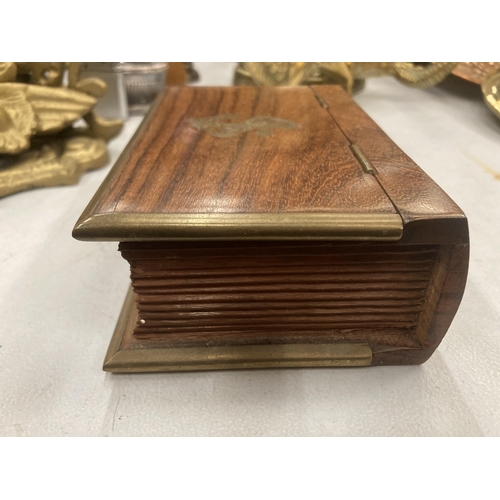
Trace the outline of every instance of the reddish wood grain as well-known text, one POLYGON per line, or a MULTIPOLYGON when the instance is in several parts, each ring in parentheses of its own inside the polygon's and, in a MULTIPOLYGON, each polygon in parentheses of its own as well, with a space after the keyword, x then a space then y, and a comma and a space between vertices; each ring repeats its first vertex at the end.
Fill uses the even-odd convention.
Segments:
POLYGON ((438 251, 438 246, 410 246, 391 244, 293 242, 273 243, 268 242, 182 243, 155 242, 135 243, 120 243, 121 254, 130 262, 132 283, 137 296, 138 321, 135 330, 136 338, 164 344, 183 346, 265 343, 286 343, 348 341, 405 348, 420 346, 416 333, 419 316, 423 308, 438 251))
POLYGON ((365 175, 349 148, 349 143, 327 112, 319 104, 310 88, 273 88, 251 87, 223 88, 184 87, 168 89, 154 115, 143 129, 122 165, 120 171, 94 208, 91 215, 115 213, 285 213, 296 212, 395 213, 393 206, 372 175, 365 175), (258 116, 267 116, 292 121, 297 128, 273 128, 270 135, 261 136, 255 130, 242 133, 234 137, 215 137, 192 126, 192 119, 209 117, 231 113, 242 120, 258 116))
POLYGON ((336 213, 399 214, 404 223, 402 240, 388 244, 300 241, 186 242, 121 242, 120 250, 131 265, 131 280, 137 296, 137 320, 133 335, 129 330, 124 341, 134 349, 146 344, 157 348, 215 345, 354 342, 371 346, 374 365, 424 363, 442 340, 459 306, 466 280, 468 261, 468 222, 458 206, 337 86, 295 88, 195 88, 169 89, 123 158, 120 169, 91 210, 90 216, 102 214, 279 213, 310 212, 336 213), (230 113, 242 120, 261 115, 293 121, 298 128, 277 128, 267 137, 250 130, 234 137, 217 138, 192 126, 191 119, 230 113), (358 145, 375 170, 373 175, 365 173, 349 148, 352 143, 358 145))
POLYGON ((467 244, 469 240, 467 220, 462 211, 440 187, 393 142, 384 132, 339 86, 315 86, 311 89, 324 100, 328 107, 328 111, 347 139, 361 148, 377 171, 376 178, 390 198, 404 222, 404 233, 402 242, 438 244, 467 244))

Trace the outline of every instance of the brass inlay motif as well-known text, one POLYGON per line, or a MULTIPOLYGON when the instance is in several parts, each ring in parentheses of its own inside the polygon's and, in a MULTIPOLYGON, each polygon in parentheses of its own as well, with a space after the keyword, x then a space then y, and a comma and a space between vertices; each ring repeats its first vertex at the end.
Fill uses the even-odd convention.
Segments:
POLYGON ((256 116, 242 121, 238 121, 238 116, 231 114, 222 114, 214 116, 194 119, 189 119, 188 122, 192 127, 205 132, 215 137, 234 137, 246 132, 256 131, 257 135, 264 136, 272 135, 272 128, 287 129, 294 129, 298 126, 294 122, 276 117, 264 116, 256 116))

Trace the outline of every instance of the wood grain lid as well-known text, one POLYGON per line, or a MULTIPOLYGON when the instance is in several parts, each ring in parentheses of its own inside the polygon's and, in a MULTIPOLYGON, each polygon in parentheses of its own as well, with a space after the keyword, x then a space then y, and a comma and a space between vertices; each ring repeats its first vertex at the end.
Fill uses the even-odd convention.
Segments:
POLYGON ((83 240, 114 240, 118 241, 200 239, 318 239, 341 240, 399 240, 403 231, 403 219, 378 179, 377 171, 361 147, 350 140, 335 118, 335 96, 350 100, 339 86, 313 87, 170 87, 160 96, 75 226, 73 237, 83 240))

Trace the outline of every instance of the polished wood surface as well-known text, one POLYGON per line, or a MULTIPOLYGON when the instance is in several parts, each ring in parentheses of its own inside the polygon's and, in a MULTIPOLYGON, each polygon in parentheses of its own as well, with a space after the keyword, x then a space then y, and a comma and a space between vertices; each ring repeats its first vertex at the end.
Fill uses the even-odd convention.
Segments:
MULTIPOLYGON (((131 221, 150 222, 163 241, 141 241, 140 228, 130 225, 119 249, 129 262, 136 301, 121 342, 130 353, 145 346, 152 349, 195 349, 207 347, 352 344, 371 348, 371 365, 422 363, 433 353, 447 332, 460 303, 466 282, 469 252, 467 219, 457 205, 363 112, 339 86, 289 88, 171 88, 158 102, 81 219, 99 222, 89 228, 89 238, 104 239, 115 232, 113 215, 126 215, 131 221), (368 217, 363 241, 342 240, 342 236, 328 239, 330 227, 326 223, 322 241, 306 238, 307 217, 299 232, 287 222, 273 242, 255 239, 251 225, 243 228, 244 242, 218 236, 220 241, 210 241, 212 214, 232 218, 234 226, 249 214, 334 216, 340 225, 352 215, 368 217), (296 125, 274 127, 261 136, 256 128, 228 137, 195 127, 192 120, 227 114, 237 116, 239 121, 267 115, 296 125), (380 243, 369 230, 376 217, 395 217, 402 230, 392 242, 380 243), (172 239, 172 229, 165 230, 169 214, 202 216, 203 232, 183 234, 183 218, 175 219, 178 234, 172 239)), ((265 229, 270 236, 277 227, 270 223, 265 229)))
POLYGON ((335 86, 314 86, 313 90, 327 104, 327 110, 341 129, 348 141, 356 144, 361 148, 376 170, 376 179, 387 194, 403 219, 404 227, 404 240, 413 243, 468 243, 468 232, 467 219, 461 210, 439 186, 394 143, 372 119, 340 88, 335 86))
POLYGON ((133 147, 122 160, 119 172, 93 208, 91 215, 132 213, 151 214, 246 213, 344 213, 395 214, 394 207, 374 177, 364 173, 349 147, 349 143, 327 111, 321 107, 310 88, 273 88, 251 87, 223 88, 184 87, 168 89, 153 115, 137 136, 133 147), (216 137, 193 126, 192 120, 226 114, 234 115, 237 123, 253 117, 270 117, 293 122, 294 128, 273 127, 268 135, 262 136, 255 129, 230 137, 216 137))
POLYGON ((130 262, 132 283, 135 293, 134 319, 122 340, 124 349, 135 349, 142 346, 153 350, 251 345, 311 344, 348 343, 368 346, 372 351, 371 365, 416 364, 425 362, 439 345, 451 323, 461 300, 467 275, 468 245, 409 245, 394 243, 386 245, 355 243, 345 244, 248 242, 244 246, 235 242, 219 243, 126 243, 120 244, 121 253, 130 262))

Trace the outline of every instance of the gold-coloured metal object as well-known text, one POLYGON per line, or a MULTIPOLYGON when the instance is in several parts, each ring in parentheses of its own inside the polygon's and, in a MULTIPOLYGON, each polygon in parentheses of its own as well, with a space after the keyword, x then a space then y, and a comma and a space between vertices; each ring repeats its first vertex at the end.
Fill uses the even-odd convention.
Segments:
POLYGON ((340 84, 347 92, 351 93, 364 85, 364 79, 377 76, 393 76, 406 85, 422 88, 430 87, 439 83, 452 71, 457 63, 442 62, 421 64, 408 62, 280 62, 248 62, 239 64, 235 73, 234 85, 301 85, 324 84, 340 84))
POLYGON ((104 371, 122 373, 238 369, 262 368, 313 367, 349 367, 370 366, 372 357, 372 349, 367 345, 351 343, 337 344, 303 344, 228 346, 218 347, 208 346, 204 347, 166 348, 159 346, 148 346, 138 340, 129 339, 138 346, 123 347, 123 337, 130 333, 130 326, 137 322, 137 310, 135 306, 134 293, 129 290, 103 365, 104 371))
POLYGON ((37 134, 47 134, 57 132, 67 127, 87 113, 96 103, 95 99, 83 93, 64 88, 47 87, 17 83, 0 83, 0 153, 17 154, 27 150, 30 145, 30 136, 37 134))
POLYGON ((239 119, 236 115, 230 114, 223 114, 214 116, 195 119, 190 119, 188 122, 192 127, 205 132, 215 137, 234 137, 246 132, 255 130, 258 136, 270 136, 273 128, 290 129, 296 129, 296 124, 292 121, 274 117, 266 116, 256 116, 243 121, 235 121, 239 119))
POLYGON ((137 241, 207 239, 241 240, 246 239, 272 240, 295 239, 362 241, 396 241, 401 238, 403 227, 401 216, 395 214, 317 213, 274 213, 244 214, 240 213, 224 214, 217 213, 201 214, 161 214, 113 213, 88 216, 88 207, 73 229, 73 238, 84 241, 137 241))
POLYGON ((76 183, 84 171, 103 166, 108 158, 105 142, 119 133, 124 124, 118 120, 105 120, 93 111, 97 98, 106 91, 106 85, 98 79, 81 79, 79 75, 82 63, 61 63, 43 62, 39 63, 0 63, 0 166, 0 197, 31 188, 76 183), (88 128, 71 129, 72 124, 81 117, 88 123, 88 128), (66 69, 68 73, 68 88, 61 87, 66 69))
POLYGON ((500 95, 499 88, 500 62, 465 62, 457 64, 453 71, 453 75, 470 82, 481 86, 482 94, 487 106, 496 116, 500 118, 500 95))
POLYGON ((5 82, 14 81, 15 78, 17 74, 17 68, 15 63, 7 62, 0 62, 0 82, 5 82))
POLYGON ((491 74, 482 82, 481 87, 485 101, 490 110, 500 119, 500 71, 495 73, 491 74))
POLYGON ((353 63, 347 63, 353 77, 359 79, 382 76, 392 76, 407 85, 420 88, 426 88, 436 85, 445 79, 455 67, 457 63, 451 62, 440 62, 423 64, 408 62, 355 62, 353 63))
POLYGON ((0 197, 6 196, 21 191, 38 187, 75 184, 85 171, 104 166, 108 160, 107 144, 101 139, 83 136, 50 141, 23 154, 17 160, 15 165, 3 168, 2 162, 7 163, 8 159, 0 158, 0 197))
POLYGON ((351 93, 353 89, 354 80, 351 73, 347 67, 347 63, 341 62, 327 62, 323 63, 317 62, 244 62, 239 64, 236 70, 234 81, 235 85, 282 85, 287 86, 313 84, 339 84, 347 91, 351 93))
POLYGON ((490 74, 500 72, 500 62, 461 62, 453 69, 452 74, 460 78, 476 84, 481 85, 485 78, 490 74))
POLYGON ((65 63, 61 62, 18 62, 16 65, 16 70, 17 76, 24 77, 23 80, 28 79, 27 83, 45 86, 59 86, 62 84, 65 68, 65 63))
POLYGON ((363 152, 360 147, 352 143, 349 147, 360 164, 364 172, 368 174, 375 174, 375 169, 370 161, 363 152))

